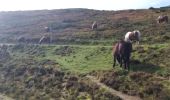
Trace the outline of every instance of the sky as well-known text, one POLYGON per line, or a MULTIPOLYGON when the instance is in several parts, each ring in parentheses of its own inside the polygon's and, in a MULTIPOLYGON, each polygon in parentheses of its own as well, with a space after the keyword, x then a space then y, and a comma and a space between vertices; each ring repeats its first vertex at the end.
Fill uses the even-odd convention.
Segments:
POLYGON ((26 10, 33 10, 50 9, 57 9, 74 8, 85 8, 89 9, 106 10, 116 10, 133 9, 140 9, 152 7, 157 7, 166 6, 170 5, 170 0, 0 0, 0 11, 9 11, 26 10))

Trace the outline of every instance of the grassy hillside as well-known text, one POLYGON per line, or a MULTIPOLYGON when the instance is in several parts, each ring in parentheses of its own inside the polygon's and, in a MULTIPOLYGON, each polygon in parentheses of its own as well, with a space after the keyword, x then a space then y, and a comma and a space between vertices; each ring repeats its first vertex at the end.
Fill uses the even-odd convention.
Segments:
POLYGON ((88 75, 96 77, 100 82, 111 88, 126 94, 133 96, 137 96, 145 100, 150 100, 151 98, 159 100, 169 100, 170 84, 169 78, 170 76, 169 60, 169 55, 167 56, 169 49, 168 44, 156 44, 150 46, 148 45, 134 46, 134 50, 132 54, 131 63, 129 72, 119 67, 118 65, 114 68, 112 68, 112 54, 111 56, 112 47, 108 46, 101 46, 77 45, 63 46, 53 45, 49 46, 45 45, 41 46, 37 45, 21 45, 9 46, 8 49, 9 55, 5 59, 1 59, 0 66, 1 77, 0 86, 0 92, 6 94, 11 97, 21 100, 25 98, 36 100, 38 99, 42 99, 46 100, 51 99, 62 99, 66 100, 70 98, 78 100, 87 99, 104 100, 102 99, 117 100, 121 100, 120 98, 112 94, 106 90, 101 88, 95 83, 88 79, 87 78, 88 75), (52 76, 55 75, 55 77, 52 76))
POLYGON ((127 95, 139 97, 144 100, 170 100, 170 80, 169 82, 170 74, 170 53, 169 55, 170 49, 170 24, 168 23, 157 24, 156 19, 158 16, 164 14, 170 16, 170 8, 152 9, 146 10, 135 10, 113 11, 100 11, 85 9, 72 9, 52 10, 30 11, 4 12, 0 12, 0 41, 2 42, 15 44, 14 45, 0 46, 0 92, 18 100, 28 99, 35 100, 48 100, 52 99, 65 100, 121 100, 121 98, 104 88, 97 84, 103 84, 110 89, 114 89, 127 95), (127 31, 132 31, 136 29, 140 30, 142 37, 140 45, 133 44, 133 50, 130 65, 130 71, 125 70, 117 65, 113 69, 112 52, 112 45, 118 40, 123 37, 127 31), (24 37, 31 43, 37 43, 37 42, 43 34, 47 34, 44 29, 45 26, 50 27, 53 35, 53 45, 44 44, 40 45, 32 44, 17 43, 17 38, 24 37), (99 24, 97 31, 91 30, 91 26, 94 20, 99 24), (87 78, 87 76, 93 76, 100 82, 96 84, 94 80, 87 78))
POLYGON ((88 44, 92 43, 93 44, 110 44, 114 41, 120 38, 128 31, 133 31, 135 28, 141 31, 143 37, 142 41, 152 43, 153 41, 156 42, 167 41, 170 36, 169 24, 164 24, 160 25, 156 24, 156 18, 160 15, 170 15, 170 11, 169 8, 160 8, 162 9, 140 10, 135 10, 113 11, 102 11, 86 9, 73 9, 51 10, 29 11, 6 12, 0 12, 0 36, 1 36, 0 40, 3 42, 14 42, 19 37, 23 37, 33 40, 29 42, 34 42, 38 41, 40 37, 44 34, 50 34, 45 32, 44 27, 49 26, 51 29, 52 36, 53 38, 53 42, 58 43, 66 44, 71 43, 88 44), (96 20, 99 25, 97 31, 92 31, 91 28, 92 22, 96 20), (108 40, 106 41, 99 41, 101 40, 108 40), (151 37, 154 35, 155 38, 151 37))
MULTIPOLYGON (((34 59, 39 61, 50 60, 57 62, 60 66, 61 69, 69 71, 76 73, 88 73, 95 70, 108 70, 112 69, 113 60, 112 55, 112 46, 98 46, 80 45, 76 45, 60 46, 56 45, 50 46, 39 46, 25 45, 27 46, 21 45, 17 45, 9 49, 10 50, 12 55, 16 58, 21 58, 19 59, 25 58, 29 58, 34 59)), ((156 44, 152 45, 148 45, 134 46, 133 49, 131 60, 131 71, 142 71, 155 74, 159 76, 168 77, 170 76, 169 71, 170 73, 170 67, 169 69, 170 64, 169 62, 170 58, 168 53, 170 48, 167 46, 170 44, 156 44)))

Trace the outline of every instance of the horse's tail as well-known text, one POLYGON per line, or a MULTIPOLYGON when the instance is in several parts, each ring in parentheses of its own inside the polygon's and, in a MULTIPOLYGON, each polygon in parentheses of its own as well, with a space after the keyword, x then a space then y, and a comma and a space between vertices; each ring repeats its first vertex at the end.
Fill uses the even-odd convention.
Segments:
POLYGON ((118 44, 114 45, 116 46, 113 46, 112 54, 113 60, 113 67, 115 67, 116 62, 116 58, 117 48, 118 44))
POLYGON ((115 46, 114 48, 113 46, 113 53, 112 51, 113 59, 113 63, 114 61, 113 66, 114 68, 116 64, 116 58, 118 61, 118 55, 119 57, 118 53, 119 49, 119 44, 118 42, 115 46))

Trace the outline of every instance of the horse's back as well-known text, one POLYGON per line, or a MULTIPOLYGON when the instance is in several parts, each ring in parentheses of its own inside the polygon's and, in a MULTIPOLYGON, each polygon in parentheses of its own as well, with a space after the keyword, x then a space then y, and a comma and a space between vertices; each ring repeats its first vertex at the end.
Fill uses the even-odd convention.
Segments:
POLYGON ((122 40, 118 42, 118 44, 117 42, 113 48, 113 52, 114 56, 116 54, 123 54, 124 50, 124 46, 125 42, 122 40))

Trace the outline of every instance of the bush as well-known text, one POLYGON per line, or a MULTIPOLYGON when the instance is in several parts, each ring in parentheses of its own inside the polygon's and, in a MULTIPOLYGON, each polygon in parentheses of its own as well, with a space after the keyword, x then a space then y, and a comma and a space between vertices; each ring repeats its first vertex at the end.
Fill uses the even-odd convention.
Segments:
POLYGON ((152 10, 156 9, 153 7, 148 8, 151 10, 152 10))

